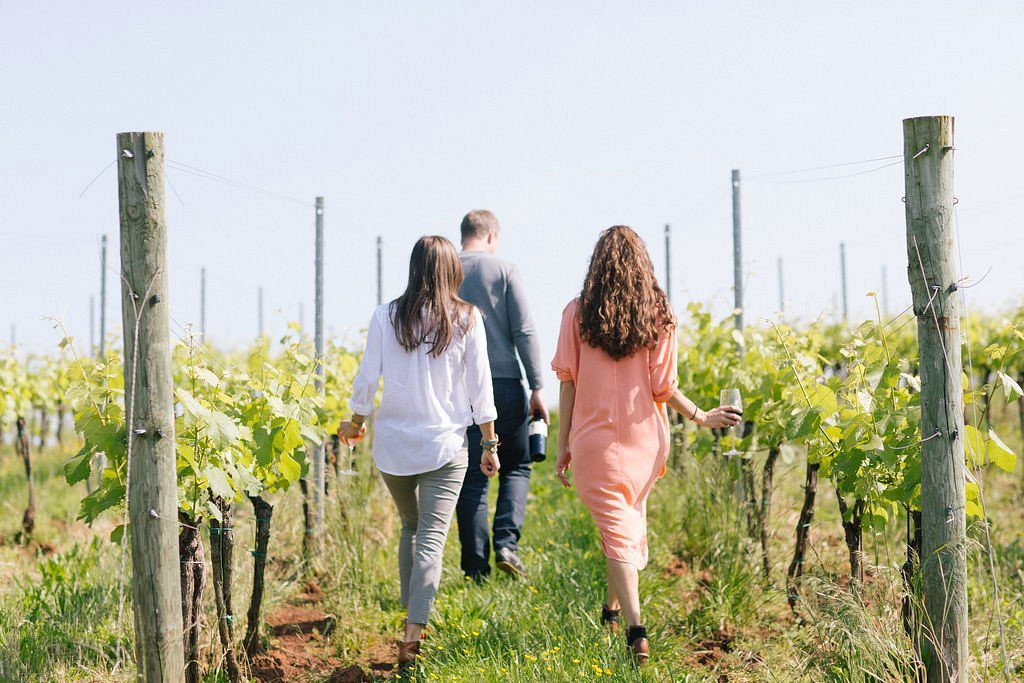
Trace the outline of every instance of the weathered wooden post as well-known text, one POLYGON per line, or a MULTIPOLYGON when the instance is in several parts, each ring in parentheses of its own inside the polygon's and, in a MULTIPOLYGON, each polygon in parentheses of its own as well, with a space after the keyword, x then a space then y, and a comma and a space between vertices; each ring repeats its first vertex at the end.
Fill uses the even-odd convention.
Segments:
POLYGON ((380 306, 383 301, 382 265, 382 237, 377 235, 376 242, 376 297, 377 305, 380 306))
POLYGON ((841 286, 842 308, 842 314, 844 323, 849 322, 848 298, 847 279, 845 243, 841 241, 839 246, 840 252, 840 268, 841 286))
POLYGON ((744 303, 743 294, 741 221, 740 184, 740 172, 737 168, 731 171, 732 205, 734 280, 734 294, 735 324, 737 329, 742 332, 744 325, 743 307, 744 303))
POLYGON ((164 205, 165 194, 163 133, 151 132, 118 133, 117 143, 124 347, 125 404, 129 444, 128 505, 132 561, 136 659, 139 681, 179 683, 183 676, 182 614, 179 575, 175 435, 168 299, 167 238, 164 205))
MULTIPOLYGON (((316 393, 323 394, 325 370, 323 364, 324 341, 323 330, 323 281, 324 269, 323 265, 324 249, 324 197, 316 197, 315 204, 315 289, 314 312, 314 344, 316 359, 314 381, 316 393)), ((317 443, 309 444, 312 457, 311 469, 312 479, 312 494, 310 498, 310 508, 311 512, 307 536, 312 535, 314 543, 308 547, 312 548, 319 539, 322 531, 324 518, 324 499, 326 492, 326 471, 324 442, 321 438, 317 443)))
POLYGON ((784 314, 785 310, 784 282, 783 271, 783 260, 781 256, 777 258, 777 272, 778 290, 779 312, 780 314, 784 314))
POLYGON ((665 292, 670 305, 672 304, 672 286, 671 279, 672 275, 671 258, 671 229, 670 224, 666 224, 664 229, 665 249, 665 292))
POLYGON ((921 431, 923 439, 921 473, 922 544, 921 569, 925 614, 921 644, 929 683, 967 681, 968 643, 966 570, 965 465, 960 314, 954 244, 953 183, 954 118, 949 116, 911 118, 903 120, 908 273, 918 325, 921 384, 921 431))
POLYGON ((100 269, 101 273, 100 282, 99 328, 99 334, 97 351, 97 357, 103 359, 105 355, 106 313, 106 281, 107 259, 107 234, 101 236, 101 248, 100 269))

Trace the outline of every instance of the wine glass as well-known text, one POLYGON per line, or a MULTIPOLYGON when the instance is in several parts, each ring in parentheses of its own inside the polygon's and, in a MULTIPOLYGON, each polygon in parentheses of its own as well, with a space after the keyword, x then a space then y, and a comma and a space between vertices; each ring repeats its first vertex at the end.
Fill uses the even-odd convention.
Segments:
POLYGON ((355 468, 355 457, 354 452, 355 448, 355 444, 346 441, 346 445, 348 446, 350 456, 349 461, 349 465, 347 469, 338 472, 338 476, 351 476, 349 477, 357 476, 358 473, 355 468))
MULTIPOLYGON (((729 406, 736 408, 738 411, 742 411, 742 401, 739 389, 735 388, 728 388, 721 391, 720 398, 720 406, 724 407, 729 406)), ((725 428, 730 449, 722 455, 731 456, 741 455, 740 451, 736 449, 736 425, 725 428)))

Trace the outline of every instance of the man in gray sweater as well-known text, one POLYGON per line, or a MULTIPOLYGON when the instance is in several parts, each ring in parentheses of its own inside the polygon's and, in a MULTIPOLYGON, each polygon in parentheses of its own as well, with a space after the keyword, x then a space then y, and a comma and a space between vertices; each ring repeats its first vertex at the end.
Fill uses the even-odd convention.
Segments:
MULTIPOLYGON (((499 242, 499 224, 492 212, 483 210, 468 213, 461 224, 462 260, 465 276, 459 295, 482 311, 497 412, 496 430, 499 441, 498 454, 500 463, 497 506, 493 524, 493 543, 497 568, 514 575, 525 575, 525 568, 517 553, 528 493, 531 465, 528 443, 528 426, 532 415, 548 420, 548 413, 542 398, 542 374, 538 341, 529 312, 521 277, 515 266, 494 256, 499 242), (530 395, 528 399, 523 386, 520 359, 525 369, 530 395)), ((469 465, 457 507, 462 569, 467 576, 480 582, 490 574, 490 551, 488 497, 488 479, 480 470, 481 451, 479 429, 473 425, 468 432, 469 465)))

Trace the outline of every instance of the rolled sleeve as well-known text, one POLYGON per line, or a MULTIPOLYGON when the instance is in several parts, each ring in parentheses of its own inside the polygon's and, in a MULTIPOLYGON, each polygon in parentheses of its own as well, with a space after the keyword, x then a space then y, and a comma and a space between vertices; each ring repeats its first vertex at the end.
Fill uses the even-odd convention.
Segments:
POLYGON ((580 346, 579 328, 576 315, 578 302, 574 300, 567 305, 563 311, 556 353, 551 366, 560 382, 576 381, 578 373, 580 346))
POLYGON ((676 339, 675 328, 673 327, 662 334, 655 349, 650 352, 650 375, 653 398, 657 403, 666 403, 678 386, 678 347, 676 339))
POLYGON ((492 379, 487 351, 486 333, 484 329, 482 317, 478 309, 473 308, 472 323, 466 334, 465 361, 465 379, 467 391, 470 401, 473 422, 478 425, 497 420, 497 412, 494 402, 492 379))
POLYGON ((360 415, 369 415, 374 411, 376 393, 379 387, 382 370, 382 346, 383 324, 379 308, 372 317, 367 333, 366 343, 358 372, 353 382, 350 403, 350 407, 353 412, 360 415))

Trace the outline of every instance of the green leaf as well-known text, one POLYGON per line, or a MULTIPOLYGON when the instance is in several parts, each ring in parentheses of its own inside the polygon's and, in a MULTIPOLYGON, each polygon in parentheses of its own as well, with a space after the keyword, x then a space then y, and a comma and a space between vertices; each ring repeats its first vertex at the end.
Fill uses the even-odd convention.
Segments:
POLYGON ((214 496, 228 500, 233 500, 235 497, 235 491, 230 482, 227 475, 221 468, 214 466, 210 466, 203 473, 206 479, 211 492, 214 496))
POLYGON ((293 482, 298 480, 301 475, 301 467, 288 453, 282 453, 279 463, 279 469, 284 479, 293 482))
POLYGON ((1024 389, 1010 376, 1002 372, 998 372, 998 381, 1003 390, 1004 397, 1007 403, 1013 402, 1024 396, 1024 389))
POLYGON ((74 456, 65 463, 63 467, 64 476, 69 485, 73 485, 87 479, 91 472, 91 464, 94 451, 92 447, 86 445, 74 456))
POLYGON ((111 532, 109 538, 112 543, 116 544, 120 544, 124 534, 125 530, 125 524, 118 524, 111 532))
POLYGON ((982 435, 977 428, 968 424, 965 428, 965 447, 968 457, 968 462, 975 468, 992 464, 1007 472, 1013 472, 1016 462, 1016 455, 990 428, 987 435, 982 435))
POLYGON ((1012 473, 1014 471, 1016 462, 1016 455, 997 435, 992 429, 989 429, 988 434, 987 454, 990 461, 995 465, 1004 471, 1012 473))

